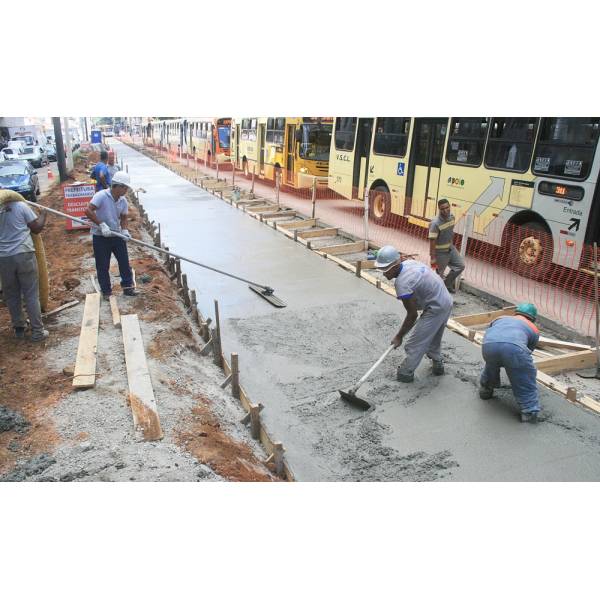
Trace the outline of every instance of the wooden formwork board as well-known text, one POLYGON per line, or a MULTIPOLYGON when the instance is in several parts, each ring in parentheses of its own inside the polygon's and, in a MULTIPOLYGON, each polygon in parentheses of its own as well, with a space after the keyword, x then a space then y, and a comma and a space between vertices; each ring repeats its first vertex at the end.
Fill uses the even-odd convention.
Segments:
POLYGON ((109 299, 111 311, 111 314, 114 326, 119 327, 121 326, 120 313, 118 306, 116 297, 112 294, 109 299))
POLYGON ((502 316, 514 316, 516 307, 512 306, 498 310, 461 316, 454 318, 454 321, 465 326, 482 325, 490 323, 493 320, 502 316))
POLYGON ((140 431, 146 441, 158 440, 163 437, 154 394, 146 359, 141 332, 137 314, 122 315, 121 321, 127 373, 129 390, 129 401, 131 406, 135 428, 140 431))
POLYGON ((264 219, 271 219, 284 218, 293 217, 297 216, 297 212, 292 210, 278 210, 280 211, 266 212, 259 215, 264 219))
POLYGON ((94 387, 95 383, 98 333, 101 295, 98 293, 86 294, 86 296, 80 336, 74 373, 72 386, 73 388, 82 389, 94 387))
POLYGON ((273 204, 261 204, 263 205, 254 206, 246 208, 246 212, 251 213, 259 213, 272 211, 277 208, 277 206, 273 204))
POLYGON ((284 223, 277 223, 277 229, 294 229, 311 228, 317 226, 317 219, 307 219, 303 220, 296 220, 284 223))
POLYGON ((322 247, 315 249, 316 252, 332 255, 350 254, 364 250, 365 245, 363 240, 358 242, 355 242, 322 247))
POLYGON ((322 228, 322 229, 306 231, 297 234, 301 237, 306 239, 310 238, 327 237, 337 237, 339 229, 337 228, 322 228))

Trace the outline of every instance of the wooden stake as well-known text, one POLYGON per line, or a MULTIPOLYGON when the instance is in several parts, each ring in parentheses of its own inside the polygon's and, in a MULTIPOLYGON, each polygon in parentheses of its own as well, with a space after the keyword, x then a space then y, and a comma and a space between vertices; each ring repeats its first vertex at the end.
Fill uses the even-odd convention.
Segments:
POLYGON ((252 438, 257 440, 260 439, 260 431, 261 427, 260 420, 260 410, 259 405, 251 404, 249 412, 250 416, 251 434, 252 438))
POLYGON ((232 386, 232 396, 238 399, 240 398, 239 369, 238 354, 236 353, 231 353, 231 364, 232 386))
POLYGON ((362 262, 360 259, 356 264, 356 270, 355 272, 356 276, 360 278, 361 276, 362 266, 362 262))

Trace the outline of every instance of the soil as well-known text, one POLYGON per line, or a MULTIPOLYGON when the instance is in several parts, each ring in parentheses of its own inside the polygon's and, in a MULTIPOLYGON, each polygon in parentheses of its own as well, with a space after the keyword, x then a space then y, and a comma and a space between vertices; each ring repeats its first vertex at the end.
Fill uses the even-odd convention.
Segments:
MULTIPOLYGON (((239 422, 245 414, 238 401, 218 385, 226 376, 207 358, 199 356, 201 341, 159 258, 151 252, 129 243, 130 262, 136 273, 140 295, 134 299, 119 295, 118 272, 112 285, 122 314, 138 313, 164 438, 157 442, 141 442, 133 427, 132 413, 126 399, 128 387, 121 332, 112 322, 109 304, 102 301, 98 342, 96 387, 88 390, 72 391, 72 378, 86 293, 93 293, 94 259, 89 232, 66 231, 64 219, 50 215, 42 235, 49 269, 49 311, 75 299, 79 304, 44 319, 51 336, 41 344, 14 339, 7 308, 0 303, 0 481, 63 481, 86 480, 117 481, 205 481, 210 480, 269 481, 278 479, 263 465, 266 456, 261 446, 250 437, 249 430, 239 422)), ((62 211, 63 203, 61 187, 56 181, 40 199, 39 203, 62 211)), ((129 230, 133 237, 152 243, 150 236, 142 229, 139 212, 130 203, 129 230)), ((89 169, 85 154, 77 162, 72 180, 86 180, 89 169)))

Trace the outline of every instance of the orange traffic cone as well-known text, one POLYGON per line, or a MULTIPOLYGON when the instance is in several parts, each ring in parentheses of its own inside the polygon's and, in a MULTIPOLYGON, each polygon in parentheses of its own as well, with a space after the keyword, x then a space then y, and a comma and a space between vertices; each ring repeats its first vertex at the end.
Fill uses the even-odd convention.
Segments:
POLYGON ((52 171, 49 166, 47 171, 47 175, 48 179, 53 179, 54 177, 54 175, 52 171))

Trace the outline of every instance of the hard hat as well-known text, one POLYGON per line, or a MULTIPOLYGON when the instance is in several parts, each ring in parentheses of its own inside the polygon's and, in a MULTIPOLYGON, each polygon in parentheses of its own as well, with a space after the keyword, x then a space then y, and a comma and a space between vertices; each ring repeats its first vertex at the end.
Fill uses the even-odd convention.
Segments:
POLYGON ((523 315, 529 318, 533 321, 535 321, 537 317, 537 310, 534 304, 528 303, 520 303, 516 308, 516 313, 523 315))
POLYGON ((377 256, 375 263, 375 267, 379 268, 383 268, 387 267, 396 261, 400 258, 400 254, 398 250, 394 247, 390 245, 386 245, 378 251, 377 256))
POLYGON ((111 181, 111 185, 123 185, 131 188, 130 178, 129 174, 123 171, 117 171, 113 176, 111 181))

